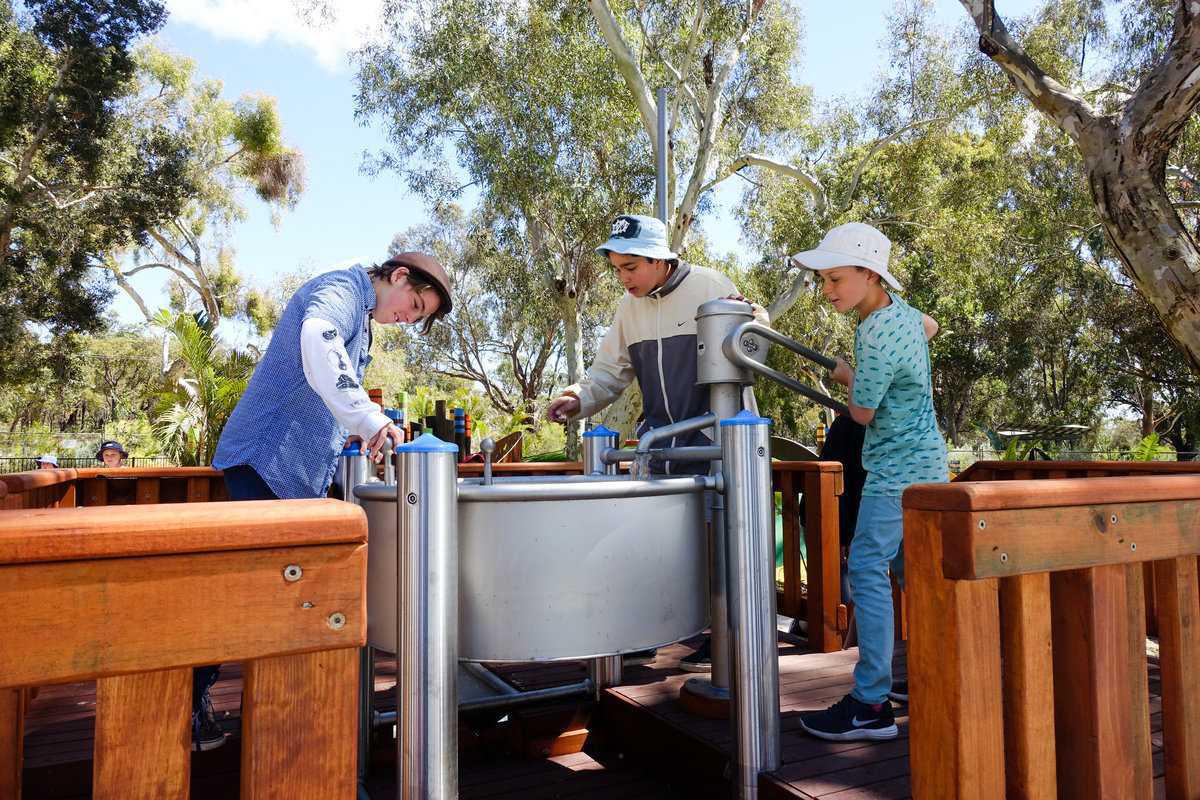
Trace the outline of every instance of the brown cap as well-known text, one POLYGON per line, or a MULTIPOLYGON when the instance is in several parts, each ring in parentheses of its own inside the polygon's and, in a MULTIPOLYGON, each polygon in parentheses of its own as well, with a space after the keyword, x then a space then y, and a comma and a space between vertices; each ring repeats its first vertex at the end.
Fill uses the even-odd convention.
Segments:
POLYGON ((428 332, 433 322, 449 314, 452 308, 451 282, 445 270, 434 257, 419 252, 406 252, 393 255, 380 266, 398 266, 407 268, 417 279, 428 282, 439 295, 441 302, 437 313, 430 317, 423 329, 424 334, 428 332))

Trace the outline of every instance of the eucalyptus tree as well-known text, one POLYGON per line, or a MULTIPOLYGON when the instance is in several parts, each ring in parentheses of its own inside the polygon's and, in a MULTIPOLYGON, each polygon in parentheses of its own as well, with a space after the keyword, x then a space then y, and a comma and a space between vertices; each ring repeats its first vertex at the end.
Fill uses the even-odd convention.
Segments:
POLYGON ((1155 310, 1169 336, 1177 342, 1195 369, 1200 370, 1200 251, 1189 225, 1197 207, 1189 196, 1194 187, 1192 164, 1178 161, 1194 155, 1195 109, 1200 100, 1200 10, 1192 0, 1153 0, 1126 7, 1126 21, 1098 77, 1081 70, 1089 40, 1095 50, 1097 37, 1079 36, 1080 30, 1103 33, 1101 3, 1077 1, 1049 4, 1026 35, 1012 35, 992 0, 960 0, 976 27, 980 51, 998 65, 1013 87, 1075 144, 1082 159, 1088 190, 1112 249, 1126 274, 1155 310), (1081 25, 1052 24, 1072 15, 1081 25), (1181 207, 1187 209, 1188 224, 1179 216, 1181 207))
POLYGON ((277 224, 281 214, 296 205, 306 184, 303 154, 286 145, 274 98, 249 94, 234 102, 223 98, 220 81, 197 78, 194 61, 148 46, 138 49, 136 79, 124 104, 124 120, 131 131, 177 130, 187 144, 188 157, 182 166, 190 188, 178 210, 155 223, 145 225, 125 247, 112 249, 102 263, 149 321, 156 317, 130 279, 145 270, 169 274, 171 305, 177 311, 201 311, 216 326, 222 318, 243 317, 262 334, 269 330, 273 316, 268 297, 247 287, 237 271, 233 251, 220 240, 232 224, 246 217, 240 195, 247 189, 270 207, 277 224))
POLYGON ((0 359, 0 383, 32 379, 50 352, 35 334, 35 325, 60 338, 73 331, 98 331, 98 313, 110 296, 108 288, 89 273, 105 252, 129 239, 129 231, 155 224, 177 212, 191 187, 184 166, 189 146, 177 132, 165 129, 131 131, 125 123, 122 107, 137 67, 131 51, 138 39, 157 30, 166 18, 162 3, 149 0, 0 0, 0 339, 6 343, 6 359, 0 359))
POLYGON ((596 36, 586 9, 556 0, 514 4, 497 0, 428 0, 418 3, 386 2, 383 11, 383 38, 357 53, 357 115, 383 125, 390 145, 368 163, 373 172, 395 171, 433 208, 474 194, 484 204, 500 250, 511 258, 511 266, 529 280, 529 290, 514 300, 562 326, 562 370, 570 383, 583 377, 585 309, 598 309, 614 299, 604 263, 592 252, 616 214, 637 208, 652 188, 651 158, 639 131, 637 113, 613 75, 604 42, 596 36))

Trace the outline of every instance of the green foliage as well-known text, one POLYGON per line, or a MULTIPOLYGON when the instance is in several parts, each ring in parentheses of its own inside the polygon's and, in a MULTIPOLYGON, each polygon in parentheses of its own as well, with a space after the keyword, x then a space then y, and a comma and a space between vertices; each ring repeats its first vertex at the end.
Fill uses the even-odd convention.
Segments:
POLYGON ((1130 452, 1130 460, 1137 461, 1151 461, 1162 460, 1174 454, 1173 450, 1169 445, 1160 442, 1160 436, 1156 433, 1151 433, 1142 439, 1130 452))
POLYGON ((192 315, 163 312, 155 319, 155 324, 168 332, 176 348, 175 360, 170 372, 174 386, 160 394, 154 421, 155 431, 163 451, 180 465, 210 465, 222 429, 244 391, 254 368, 253 362, 244 354, 222 351, 208 330, 192 315))
POLYGON ((17 357, 0 360, 0 384, 29 381, 54 353, 41 336, 100 330, 98 314, 111 295, 108 287, 88 274, 110 248, 129 242, 132 235, 176 212, 190 188, 184 166, 189 146, 175 130, 131 130, 123 108, 136 67, 130 50, 136 39, 159 28, 165 16, 161 3, 144 0, 38 0, 22 3, 23 13, 16 15, 11 0, 0 0, 0 337, 17 357))

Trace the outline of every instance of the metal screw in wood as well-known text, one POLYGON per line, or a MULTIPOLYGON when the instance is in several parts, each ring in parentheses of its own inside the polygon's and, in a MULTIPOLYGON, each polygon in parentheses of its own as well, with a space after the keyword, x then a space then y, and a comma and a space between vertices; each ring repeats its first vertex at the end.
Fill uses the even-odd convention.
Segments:
POLYGON ((288 564, 283 571, 283 576, 286 581, 291 582, 295 582, 300 580, 303 574, 302 568, 296 564, 288 564))
POLYGON ((346 623, 346 618, 344 614, 340 612, 333 612, 328 618, 328 624, 331 629, 336 630, 342 629, 346 623))

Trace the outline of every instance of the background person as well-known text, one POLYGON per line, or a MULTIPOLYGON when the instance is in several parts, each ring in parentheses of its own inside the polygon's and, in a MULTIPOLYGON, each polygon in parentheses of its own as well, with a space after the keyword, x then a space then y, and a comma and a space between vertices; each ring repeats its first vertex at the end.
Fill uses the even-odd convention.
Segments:
POLYGON ((96 454, 96 459, 101 462, 105 468, 119 468, 125 466, 125 460, 129 456, 120 443, 114 440, 107 440, 102 443, 96 454))
POLYGON ((58 469, 59 465, 56 455, 47 453, 40 456, 37 460, 37 469, 58 469))

